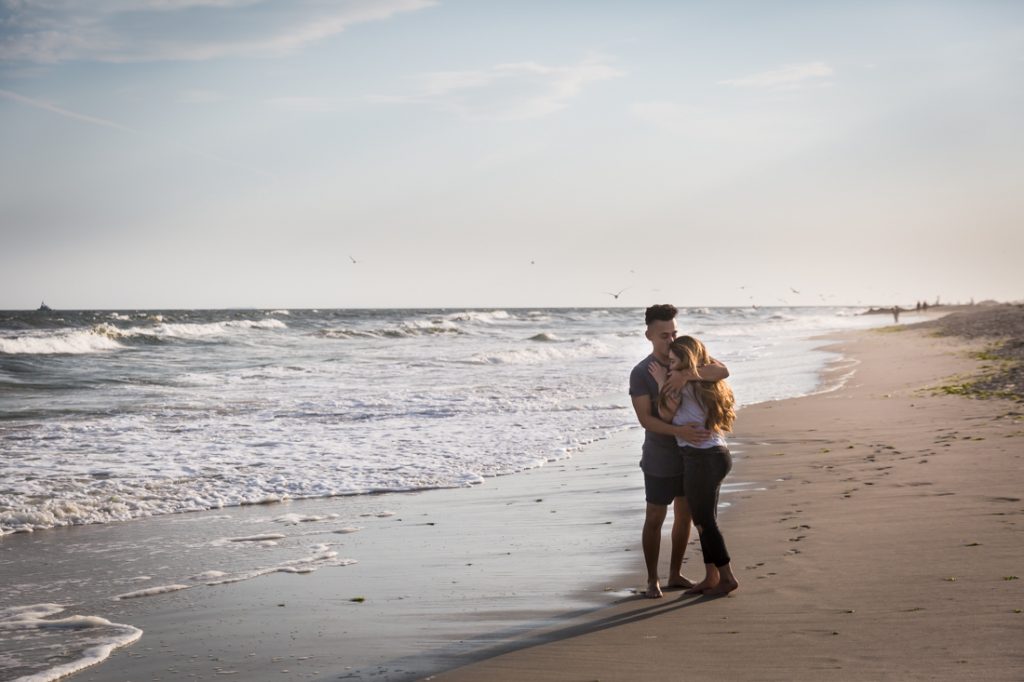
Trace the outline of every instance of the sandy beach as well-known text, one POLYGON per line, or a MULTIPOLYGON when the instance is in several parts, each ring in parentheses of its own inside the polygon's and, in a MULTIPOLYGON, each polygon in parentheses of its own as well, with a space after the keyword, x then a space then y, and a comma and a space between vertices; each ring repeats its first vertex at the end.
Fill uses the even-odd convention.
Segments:
MULTIPOLYGON (((994 364, 991 339, 936 336, 936 328, 902 326, 845 334, 836 344, 842 358, 827 372, 825 393, 741 409, 732 447, 736 457, 720 518, 741 587, 728 598, 711 600, 670 591, 659 601, 636 596, 644 580, 639 538, 643 517, 642 477, 637 467, 641 434, 634 428, 591 444, 567 460, 467 488, 296 501, 8 536, 0 544, 0 567, 17 604, 54 602, 61 585, 76 591, 67 613, 98 616, 143 630, 142 638, 74 676, 75 680, 280 679, 492 680, 861 679, 1020 679, 1024 673, 1024 619, 1021 469, 1024 411, 1015 400, 966 398, 959 388, 994 364), (114 598, 122 593, 165 584, 187 588, 123 601, 114 598), (244 575, 254 569, 274 569, 228 585, 195 576, 244 575), (329 549, 337 556, 293 567, 295 558, 329 549)), ((695 533, 683 571, 696 579, 703 569, 695 533)))
MULTIPOLYGON (((934 328, 897 327, 849 335, 837 347, 857 364, 844 387, 820 395, 753 406, 741 411, 734 446, 744 457, 731 475, 766 482, 767 490, 739 494, 721 522, 742 587, 731 596, 712 600, 669 593, 661 600, 629 599, 551 635, 553 641, 483 661, 431 679, 448 682, 479 680, 676 680, 680 679, 807 680, 949 679, 1018 680, 1024 676, 1024 563, 1022 477, 1024 422, 1020 402, 1006 399, 974 400, 941 390, 983 372, 991 340, 935 336, 934 328)), ((689 555, 694 568, 699 550, 695 545, 689 555)))

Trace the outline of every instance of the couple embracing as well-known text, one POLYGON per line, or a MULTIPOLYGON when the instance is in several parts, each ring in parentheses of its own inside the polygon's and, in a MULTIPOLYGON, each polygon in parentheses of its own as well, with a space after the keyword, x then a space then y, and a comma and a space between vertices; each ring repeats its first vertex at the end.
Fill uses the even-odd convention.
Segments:
POLYGON ((730 431, 735 418, 733 394, 725 380, 729 375, 728 368, 710 356, 701 341, 689 336, 677 337, 676 308, 668 303, 646 308, 646 337, 652 344, 652 353, 635 367, 630 376, 630 395, 638 420, 645 430, 641 467, 644 473, 647 506, 642 543, 648 578, 646 598, 663 597, 658 572, 662 528, 669 505, 673 506, 673 518, 670 569, 667 586, 686 589, 687 594, 725 595, 739 587, 716 519, 720 485, 733 464, 723 433, 730 431), (691 522, 697 527, 705 565, 705 578, 695 585, 681 574, 683 556, 689 539, 691 522))

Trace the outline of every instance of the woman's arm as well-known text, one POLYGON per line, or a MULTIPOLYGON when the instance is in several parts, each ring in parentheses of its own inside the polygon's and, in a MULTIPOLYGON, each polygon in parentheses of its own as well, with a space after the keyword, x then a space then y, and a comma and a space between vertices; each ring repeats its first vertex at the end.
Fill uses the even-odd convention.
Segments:
MULTIPOLYGON (((657 405, 659 418, 664 421, 670 423, 678 409, 681 398, 681 388, 677 389, 673 387, 671 379, 677 373, 669 371, 660 364, 652 362, 648 368, 658 387, 659 393, 657 405)), ((685 379, 681 384, 685 386, 685 379)))
POLYGON ((667 422, 671 423, 679 407, 681 400, 681 391, 674 390, 666 385, 661 387, 658 403, 658 412, 661 419, 667 422))
POLYGON ((658 434, 676 437, 680 437, 689 442, 702 442, 710 436, 710 432, 701 425, 696 423, 681 425, 674 425, 655 416, 651 412, 650 396, 645 395, 632 397, 632 402, 638 421, 645 430, 658 434))

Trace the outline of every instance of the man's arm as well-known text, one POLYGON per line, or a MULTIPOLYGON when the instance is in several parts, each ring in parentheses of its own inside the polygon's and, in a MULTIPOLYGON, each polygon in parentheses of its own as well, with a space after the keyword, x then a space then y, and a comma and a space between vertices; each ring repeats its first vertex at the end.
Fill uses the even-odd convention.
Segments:
POLYGON ((728 368, 721 362, 713 358, 709 358, 710 364, 702 366, 696 370, 698 380, 705 381, 717 381, 727 379, 730 375, 728 368))
POLYGON ((662 420, 651 414, 651 398, 647 395, 631 396, 633 406, 638 420, 645 430, 662 435, 680 437, 690 442, 699 442, 709 438, 709 432, 698 425, 683 425, 677 426, 662 420))
POLYGON ((699 368, 690 370, 681 370, 671 372, 666 383, 669 388, 674 391, 678 391, 682 389, 688 381, 717 381, 729 378, 729 371, 727 367, 719 361, 710 357, 710 363, 699 368))

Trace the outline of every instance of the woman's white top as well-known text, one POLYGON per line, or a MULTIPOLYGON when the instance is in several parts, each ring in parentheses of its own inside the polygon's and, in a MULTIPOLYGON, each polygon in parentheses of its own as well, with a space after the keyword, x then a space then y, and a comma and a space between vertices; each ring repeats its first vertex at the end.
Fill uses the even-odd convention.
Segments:
MULTIPOLYGON (((673 425, 697 424, 703 427, 707 418, 706 412, 700 404, 694 392, 693 384, 688 382, 683 389, 679 406, 672 420, 673 425)), ((722 433, 712 430, 709 438, 698 443, 689 442, 677 436, 676 440, 679 445, 701 449, 705 449, 717 446, 726 446, 726 439, 722 433)))

